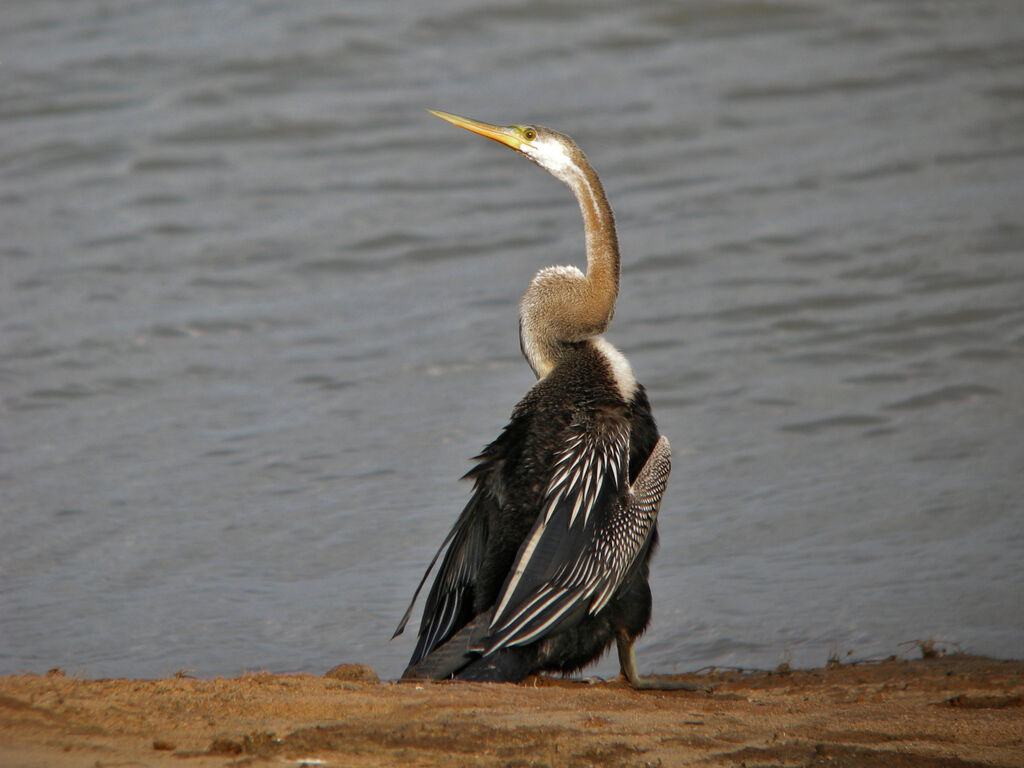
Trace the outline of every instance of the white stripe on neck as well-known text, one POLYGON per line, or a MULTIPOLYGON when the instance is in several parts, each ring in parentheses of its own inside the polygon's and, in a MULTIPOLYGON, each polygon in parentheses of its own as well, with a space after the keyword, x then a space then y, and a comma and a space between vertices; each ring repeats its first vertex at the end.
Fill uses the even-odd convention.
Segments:
POLYGON ((631 401, 637 390, 637 382, 632 369, 624 355, 602 336, 597 336, 590 340, 609 365, 617 387, 621 395, 626 402, 631 401))

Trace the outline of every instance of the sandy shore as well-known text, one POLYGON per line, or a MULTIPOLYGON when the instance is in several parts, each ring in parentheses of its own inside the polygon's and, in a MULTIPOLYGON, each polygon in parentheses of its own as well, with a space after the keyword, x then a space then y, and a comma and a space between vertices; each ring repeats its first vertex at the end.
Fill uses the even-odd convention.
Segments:
POLYGON ((681 677, 714 686, 714 693, 636 692, 617 681, 599 684, 540 678, 518 685, 379 683, 367 668, 345 667, 328 677, 252 674, 233 679, 87 680, 54 673, 0 678, 0 763, 4 766, 204 766, 300 764, 339 766, 729 766, 894 766, 898 768, 985 766, 1024 766, 1024 663, 956 655, 933 659, 836 666, 828 669, 747 673, 730 672, 681 677))

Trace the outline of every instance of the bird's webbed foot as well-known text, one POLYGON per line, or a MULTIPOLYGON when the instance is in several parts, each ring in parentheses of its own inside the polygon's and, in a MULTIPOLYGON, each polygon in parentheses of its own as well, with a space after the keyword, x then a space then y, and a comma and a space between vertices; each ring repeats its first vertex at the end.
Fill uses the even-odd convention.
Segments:
POLYGON ((639 675, 636 666, 633 639, 620 632, 617 637, 617 648, 622 674, 634 689, 643 690, 680 690, 710 693, 714 689, 710 686, 696 685, 676 680, 666 680, 639 675))

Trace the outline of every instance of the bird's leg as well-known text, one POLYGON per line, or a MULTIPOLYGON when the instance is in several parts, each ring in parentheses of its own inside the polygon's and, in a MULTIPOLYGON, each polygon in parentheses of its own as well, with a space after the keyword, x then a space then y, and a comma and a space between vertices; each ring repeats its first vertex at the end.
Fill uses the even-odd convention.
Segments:
POLYGON ((634 641, 624 632, 620 630, 617 635, 617 648, 622 674, 633 688, 641 690, 681 690, 711 692, 712 688, 708 686, 693 685, 681 681, 665 680, 640 676, 636 667, 634 648, 634 641))

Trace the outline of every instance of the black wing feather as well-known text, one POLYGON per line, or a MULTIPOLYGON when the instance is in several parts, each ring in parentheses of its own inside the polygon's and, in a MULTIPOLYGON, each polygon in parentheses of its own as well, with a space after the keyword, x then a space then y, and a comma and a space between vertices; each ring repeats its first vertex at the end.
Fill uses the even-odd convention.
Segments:
POLYGON ((417 598, 430 573, 443 551, 445 556, 427 598, 415 648, 409 665, 414 664, 442 644, 472 618, 474 587, 485 549, 487 529, 486 504, 492 503, 483 488, 478 487, 428 567, 393 637, 401 634, 410 616, 417 598))
POLYGON ((474 601, 477 582, 486 551, 488 536, 488 520, 497 514, 500 503, 500 483, 496 482, 507 459, 510 448, 520 440, 528 420, 516 414, 500 435, 477 458, 479 463, 462 478, 474 480, 474 493, 425 572, 393 637, 402 633, 409 619, 417 598, 439 557, 444 552, 444 558, 427 598, 418 634, 418 640, 409 664, 410 668, 444 643, 474 618, 474 601))

